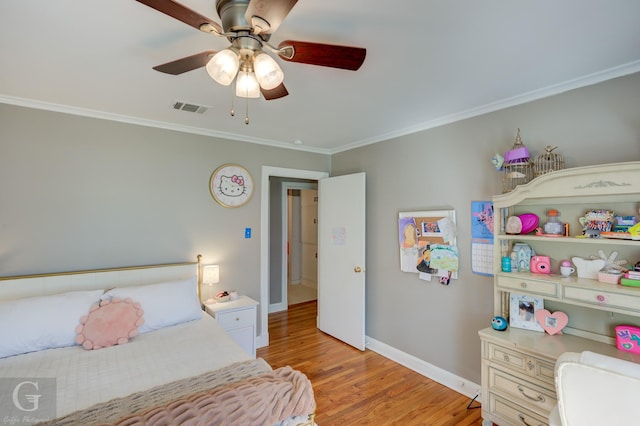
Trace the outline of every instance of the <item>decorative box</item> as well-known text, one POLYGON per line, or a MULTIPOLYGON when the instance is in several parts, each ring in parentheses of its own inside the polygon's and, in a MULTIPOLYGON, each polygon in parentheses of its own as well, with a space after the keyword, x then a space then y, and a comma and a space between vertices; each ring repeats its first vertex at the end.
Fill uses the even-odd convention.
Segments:
POLYGON ((624 325, 620 325, 615 328, 616 336, 616 345, 618 350, 640 354, 640 328, 634 326, 624 325))
POLYGON ((599 271, 598 274, 598 281, 604 283, 619 284, 622 277, 622 273, 606 272, 599 271))

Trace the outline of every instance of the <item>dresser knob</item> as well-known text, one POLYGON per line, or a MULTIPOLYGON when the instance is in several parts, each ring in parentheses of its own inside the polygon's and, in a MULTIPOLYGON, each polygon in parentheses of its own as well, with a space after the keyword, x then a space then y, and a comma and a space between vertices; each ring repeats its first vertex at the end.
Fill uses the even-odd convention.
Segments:
POLYGON ((526 282, 521 282, 521 286, 522 288, 526 288, 527 286, 526 282))
POLYGON ((504 356, 504 360, 507 362, 509 362, 509 356, 505 354, 504 356))
POLYGON ((605 296, 601 295, 597 295, 597 297, 596 297, 599 302, 604 302, 605 300, 605 296))
POLYGON ((532 361, 528 361, 528 363, 527 364, 529 369, 532 370, 533 370, 534 366, 533 362, 532 361))
POLYGON ((236 316, 235 321, 239 321, 240 319, 241 318, 237 317, 236 316))

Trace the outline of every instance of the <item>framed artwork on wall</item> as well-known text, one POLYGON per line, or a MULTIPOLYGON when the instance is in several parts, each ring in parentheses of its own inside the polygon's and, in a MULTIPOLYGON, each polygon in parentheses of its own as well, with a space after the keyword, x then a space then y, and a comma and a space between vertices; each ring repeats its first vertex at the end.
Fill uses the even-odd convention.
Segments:
POLYGON ((242 166, 235 164, 224 164, 216 169, 212 174, 210 178, 209 185, 210 192, 215 201, 224 207, 239 207, 247 203, 253 194, 254 186, 253 180, 249 172, 242 166))

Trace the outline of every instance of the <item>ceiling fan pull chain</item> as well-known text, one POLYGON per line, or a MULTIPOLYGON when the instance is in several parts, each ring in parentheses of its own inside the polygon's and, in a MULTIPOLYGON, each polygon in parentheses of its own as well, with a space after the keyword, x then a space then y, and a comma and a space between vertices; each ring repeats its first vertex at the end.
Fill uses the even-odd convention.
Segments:
POLYGON ((231 107, 230 114, 232 117, 235 116, 234 103, 234 98, 233 91, 231 91, 231 107))
POLYGON ((245 120, 245 124, 248 125, 249 123, 249 116, 248 112, 249 108, 249 99, 247 96, 246 101, 246 105, 245 120))

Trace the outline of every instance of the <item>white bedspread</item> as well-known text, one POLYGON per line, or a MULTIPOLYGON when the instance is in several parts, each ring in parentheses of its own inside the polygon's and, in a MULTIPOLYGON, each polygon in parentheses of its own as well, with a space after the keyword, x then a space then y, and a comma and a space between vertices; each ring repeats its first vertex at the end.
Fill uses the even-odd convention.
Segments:
POLYGON ((136 337, 126 344, 97 350, 85 350, 80 346, 48 350, 0 359, 0 377, 57 377, 57 416, 59 417, 110 399, 124 396, 162 384, 215 370, 232 363, 252 359, 249 355, 226 334, 213 318, 204 313, 201 319, 151 332, 136 337))

